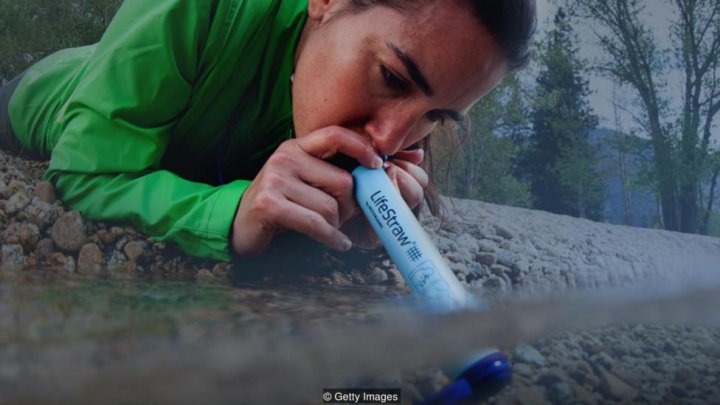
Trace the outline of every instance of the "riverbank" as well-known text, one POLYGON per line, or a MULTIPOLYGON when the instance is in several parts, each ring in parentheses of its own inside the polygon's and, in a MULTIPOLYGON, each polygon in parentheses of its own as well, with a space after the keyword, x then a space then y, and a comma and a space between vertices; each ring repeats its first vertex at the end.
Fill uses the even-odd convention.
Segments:
MULTIPOLYGON (((184 255, 171 244, 159 243, 126 226, 88 221, 59 203, 50 184, 40 181, 47 164, 10 157, 0 152, 0 288, 0 327, 5 330, 0 351, 0 391, 31 400, 40 390, 8 387, 32 386, 51 390, 60 379, 69 400, 98 401, 98 396, 82 397, 80 387, 91 385, 100 371, 99 384, 118 367, 138 371, 149 367, 137 361, 168 346, 201 351, 217 341, 252 336, 283 343, 316 324, 352 324, 369 321, 383 313, 383 297, 405 297, 408 292, 400 275, 387 259, 356 254, 334 255, 291 237, 267 257, 229 264, 197 259, 184 255), (62 372, 72 360, 88 375, 63 381, 62 372), (154 304, 138 330, 138 307, 147 312, 147 302, 154 304)), ((677 285, 720 271, 720 239, 598 223, 541 212, 462 200, 445 200, 449 213, 444 221, 424 216, 422 221, 459 279, 473 292, 500 306, 509 301, 656 283, 677 285)), ((491 340, 512 357, 516 372, 512 386, 492 400, 497 403, 718 403, 720 374, 720 328, 700 322, 658 325, 656 320, 557 332, 524 341, 511 337, 491 340)), ((440 370, 423 368, 371 381, 376 385, 402 386, 405 400, 417 399, 441 387, 448 379, 440 370)), ((217 401, 232 403, 233 381, 225 381, 216 374, 224 365, 203 365, 193 381, 200 393, 217 387, 217 401)), ((174 380, 159 354, 151 380, 159 386, 174 380)), ((443 332, 461 334, 478 326, 468 323, 443 332)), ((199 357, 172 352, 190 364, 199 357)), ((425 347, 420 342, 407 344, 417 348, 417 358, 425 347)), ((374 351, 392 359, 394 355, 379 347, 374 351)), ((305 387, 309 395, 323 387, 305 387)), ((128 379, 126 388, 142 383, 128 379)), ((196 400, 188 391, 185 402, 196 400)), ((280 388, 273 395, 290 394, 280 388)))

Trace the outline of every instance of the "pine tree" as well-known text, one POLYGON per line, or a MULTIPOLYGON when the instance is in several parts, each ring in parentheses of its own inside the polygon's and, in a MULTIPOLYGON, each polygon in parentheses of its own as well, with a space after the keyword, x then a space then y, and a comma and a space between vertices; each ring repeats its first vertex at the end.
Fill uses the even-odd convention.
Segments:
POLYGON ((605 193, 604 182, 597 167, 596 148, 589 143, 588 132, 597 126, 597 118, 592 112, 587 100, 589 92, 587 81, 581 76, 585 69, 584 63, 578 56, 578 49, 573 44, 576 39, 564 11, 560 7, 554 18, 554 28, 539 46, 541 70, 538 76, 532 114, 533 130, 527 150, 521 164, 525 176, 530 180, 535 208, 557 213, 599 220, 603 213, 605 193))

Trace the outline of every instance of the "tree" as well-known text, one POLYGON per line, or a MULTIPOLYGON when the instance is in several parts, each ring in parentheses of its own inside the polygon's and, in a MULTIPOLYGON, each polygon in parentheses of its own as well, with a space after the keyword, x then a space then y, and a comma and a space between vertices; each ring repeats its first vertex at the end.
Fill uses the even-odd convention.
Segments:
MULTIPOLYGON (((642 21, 641 17, 644 7, 640 0, 577 0, 572 3, 581 16, 601 26, 598 37, 607 57, 598 67, 600 71, 621 84, 627 85, 637 93, 643 113, 637 121, 651 137, 654 154, 654 173, 657 178, 658 191, 662 207, 663 223, 666 229, 693 233, 707 226, 708 211, 701 224, 698 213, 703 209, 700 197, 708 158, 711 152, 710 143, 714 120, 720 110, 720 3, 716 0, 666 0, 677 12, 677 20, 672 23, 671 45, 670 54, 674 56, 675 65, 668 65, 665 52, 660 49, 652 32, 642 21), (671 94, 663 83, 671 82, 672 66, 683 74, 682 106, 676 114, 671 102, 671 94)), ((707 206, 712 207, 714 192, 710 194, 707 206)))
POLYGON ((441 191, 451 196, 476 199, 493 203, 516 206, 528 206, 530 201, 529 186, 513 175, 518 148, 513 140, 523 138, 528 126, 524 92, 517 77, 509 76, 494 90, 477 103, 470 111, 468 121, 457 128, 458 136, 445 133, 435 134, 433 138, 433 149, 438 151, 439 159, 438 170, 434 177, 436 183, 441 184, 441 191))
POLYGON ((592 113, 587 100, 589 92, 587 81, 581 76, 585 69, 584 62, 579 59, 577 47, 572 45, 576 40, 564 10, 560 7, 554 19, 554 28, 539 46, 541 70, 538 76, 532 112, 533 130, 525 157, 522 161, 523 173, 530 179, 534 201, 534 207, 552 212, 600 220, 603 212, 605 193, 603 180, 598 171, 596 152, 588 138, 589 131, 597 126, 597 117, 592 113))

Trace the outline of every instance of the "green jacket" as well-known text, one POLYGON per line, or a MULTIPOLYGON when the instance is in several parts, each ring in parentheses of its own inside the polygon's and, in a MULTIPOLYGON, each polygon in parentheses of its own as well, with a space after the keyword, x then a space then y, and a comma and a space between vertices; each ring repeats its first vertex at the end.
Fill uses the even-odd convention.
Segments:
POLYGON ((240 197, 269 155, 281 142, 292 137, 291 79, 296 46, 306 19, 307 0, 126 0, 98 44, 59 51, 29 68, 11 100, 9 110, 11 124, 24 147, 51 157, 46 178, 53 182, 63 201, 90 219, 128 221, 159 240, 172 240, 190 254, 229 261, 229 234, 240 197))

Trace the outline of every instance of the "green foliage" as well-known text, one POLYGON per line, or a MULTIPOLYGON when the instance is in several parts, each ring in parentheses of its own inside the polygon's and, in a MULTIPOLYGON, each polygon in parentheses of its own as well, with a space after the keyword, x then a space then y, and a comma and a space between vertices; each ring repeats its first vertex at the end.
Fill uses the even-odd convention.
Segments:
POLYGON ((523 92, 517 77, 511 76, 470 110, 468 122, 457 129, 461 133, 459 142, 447 142, 452 136, 443 134, 442 142, 434 140, 434 150, 440 149, 440 163, 434 177, 437 184, 441 184, 441 191, 445 194, 463 198, 475 199, 498 204, 527 207, 530 202, 529 186, 513 175, 515 159, 519 150, 513 139, 521 138, 527 129, 527 122, 523 92))
POLYGON ((589 93, 587 81, 581 76, 585 70, 584 63, 577 57, 578 49, 572 45, 576 40, 563 10, 559 9, 555 19, 555 28, 539 46, 539 54, 542 67, 537 79, 532 116, 534 130, 530 137, 527 149, 520 165, 521 172, 530 180, 534 203, 534 207, 552 212, 600 220, 603 212, 605 194, 604 181, 597 168, 597 152, 588 139, 589 131, 597 126, 597 117, 593 115, 586 99, 589 93))
POLYGON ((122 1, 117 0, 0 0, 0 62, 0 81, 10 79, 38 60, 51 53, 60 49, 94 43, 98 40, 122 1))

